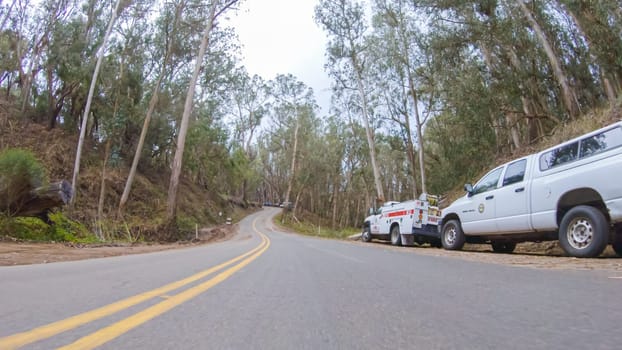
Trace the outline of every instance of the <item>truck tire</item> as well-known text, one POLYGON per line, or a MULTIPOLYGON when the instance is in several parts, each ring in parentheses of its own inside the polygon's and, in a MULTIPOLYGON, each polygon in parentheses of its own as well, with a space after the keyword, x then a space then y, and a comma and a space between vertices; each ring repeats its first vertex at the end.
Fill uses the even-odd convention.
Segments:
POLYGON ((442 229, 441 236, 441 242, 444 249, 449 250, 461 250, 464 245, 466 239, 463 232, 459 220, 450 220, 444 224, 442 229))
POLYGON ((570 256, 582 258, 597 257, 603 252, 607 245, 609 236, 609 226, 605 217, 601 211, 591 206, 581 205, 573 208, 566 213, 561 222, 559 232, 559 241, 562 248, 570 256))
POLYGON ((370 242, 372 238, 369 225, 368 227, 367 225, 366 228, 365 226, 361 235, 361 238, 363 242, 370 242))
POLYGON ((622 226, 619 226, 615 229, 613 237, 612 246, 613 249, 617 255, 622 257, 622 226))
POLYGON ((511 253, 515 250, 516 244, 517 243, 511 242, 492 242, 491 245, 494 253, 511 253))
POLYGON ((399 228, 399 225, 394 225, 391 229, 390 233, 391 239, 391 244, 395 246, 401 246, 402 244, 401 240, 401 236, 399 228))

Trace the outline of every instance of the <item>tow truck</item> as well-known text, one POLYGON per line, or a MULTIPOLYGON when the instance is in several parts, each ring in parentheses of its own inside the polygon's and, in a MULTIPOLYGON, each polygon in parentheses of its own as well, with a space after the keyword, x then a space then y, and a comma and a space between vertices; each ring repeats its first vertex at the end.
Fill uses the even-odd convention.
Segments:
POLYGON ((438 196, 426 194, 422 194, 419 199, 402 202, 390 201, 385 203, 378 209, 370 208, 370 215, 365 219, 361 236, 362 241, 369 242, 373 239, 390 240, 391 244, 395 246, 421 244, 428 243, 435 247, 441 247, 440 233, 438 227, 441 217, 441 211, 438 206, 438 196))

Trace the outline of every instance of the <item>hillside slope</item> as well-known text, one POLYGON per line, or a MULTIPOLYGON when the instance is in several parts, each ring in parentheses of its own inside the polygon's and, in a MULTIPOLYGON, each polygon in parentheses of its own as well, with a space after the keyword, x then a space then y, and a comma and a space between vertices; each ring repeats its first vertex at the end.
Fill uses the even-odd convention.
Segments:
MULTIPOLYGON (((122 161, 114 162, 106 168, 105 185, 104 212, 103 220, 97 221, 97 210, 102 180, 102 169, 104 150, 86 142, 84 148, 78 182, 77 200, 74 208, 66 207, 62 209, 66 216, 81 223, 91 230, 99 228, 100 236, 106 240, 126 240, 167 241, 183 239, 194 235, 195 227, 213 226, 223 223, 226 217, 238 218, 244 215, 245 209, 217 193, 216 190, 202 188, 182 177, 178 199, 178 230, 173 233, 161 228, 166 211, 166 202, 170 170, 153 168, 144 159, 140 165, 123 217, 118 217, 117 212, 118 204, 125 185, 129 169, 129 165, 122 161)), ((4 99, 0 99, 0 152, 8 148, 21 148, 31 151, 45 167, 50 181, 65 179, 71 181, 77 144, 78 135, 58 128, 48 130, 45 126, 31 121, 27 114, 23 117, 14 105, 4 99)))

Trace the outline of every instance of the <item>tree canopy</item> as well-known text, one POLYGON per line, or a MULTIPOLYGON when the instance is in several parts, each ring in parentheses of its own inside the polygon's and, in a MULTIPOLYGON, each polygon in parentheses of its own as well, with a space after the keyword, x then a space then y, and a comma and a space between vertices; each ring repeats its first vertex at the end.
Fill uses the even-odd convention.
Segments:
POLYGON ((417 0, 319 0, 313 18, 327 36, 326 70, 333 80, 331 110, 320 116, 312 89, 286 71, 270 80, 249 73, 242 63, 235 29, 223 18, 233 16, 242 1, 228 0, 74 0, 30 2, 13 0, 0 3, 0 89, 6 100, 16 101, 22 121, 64 131, 76 137, 75 181, 78 203, 94 199, 80 198, 80 155, 101 160, 101 193, 115 191, 116 204, 101 200, 99 215, 123 214, 125 203, 133 201, 132 186, 136 171, 170 174, 167 216, 175 219, 177 187, 181 177, 198 184, 206 191, 248 202, 293 202, 294 213, 312 213, 336 228, 358 226, 375 200, 407 200, 424 192, 445 193, 478 173, 497 157, 519 154, 566 123, 597 107, 617 105, 622 86, 622 9, 619 1, 532 0, 417 0), (106 171, 120 171, 127 179, 123 185, 105 189, 106 171))

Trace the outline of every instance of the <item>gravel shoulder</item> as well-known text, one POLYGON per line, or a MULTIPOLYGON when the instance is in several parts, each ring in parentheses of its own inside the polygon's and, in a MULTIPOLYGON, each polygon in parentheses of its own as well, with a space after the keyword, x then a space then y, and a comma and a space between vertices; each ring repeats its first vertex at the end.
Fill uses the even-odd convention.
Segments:
POLYGON ((212 243, 230 239, 237 231, 238 225, 224 225, 216 227, 201 229, 197 240, 161 244, 131 243, 93 244, 88 245, 64 243, 45 243, 13 241, 8 239, 0 240, 0 266, 6 266, 36 264, 78 260, 154 252, 172 249, 179 249, 199 245, 212 243))
POLYGON ((466 244, 462 251, 450 251, 425 245, 417 247, 395 247, 386 242, 376 241, 366 243, 358 241, 352 243, 361 244, 375 244, 382 245, 389 249, 397 249, 416 254, 451 258, 488 263, 544 269, 571 270, 597 270, 613 272, 622 279, 622 258, 617 256, 610 246, 599 258, 577 258, 565 256, 563 252, 556 242, 530 243, 524 243, 518 244, 515 251, 509 254, 494 253, 489 245, 479 244, 466 244))

